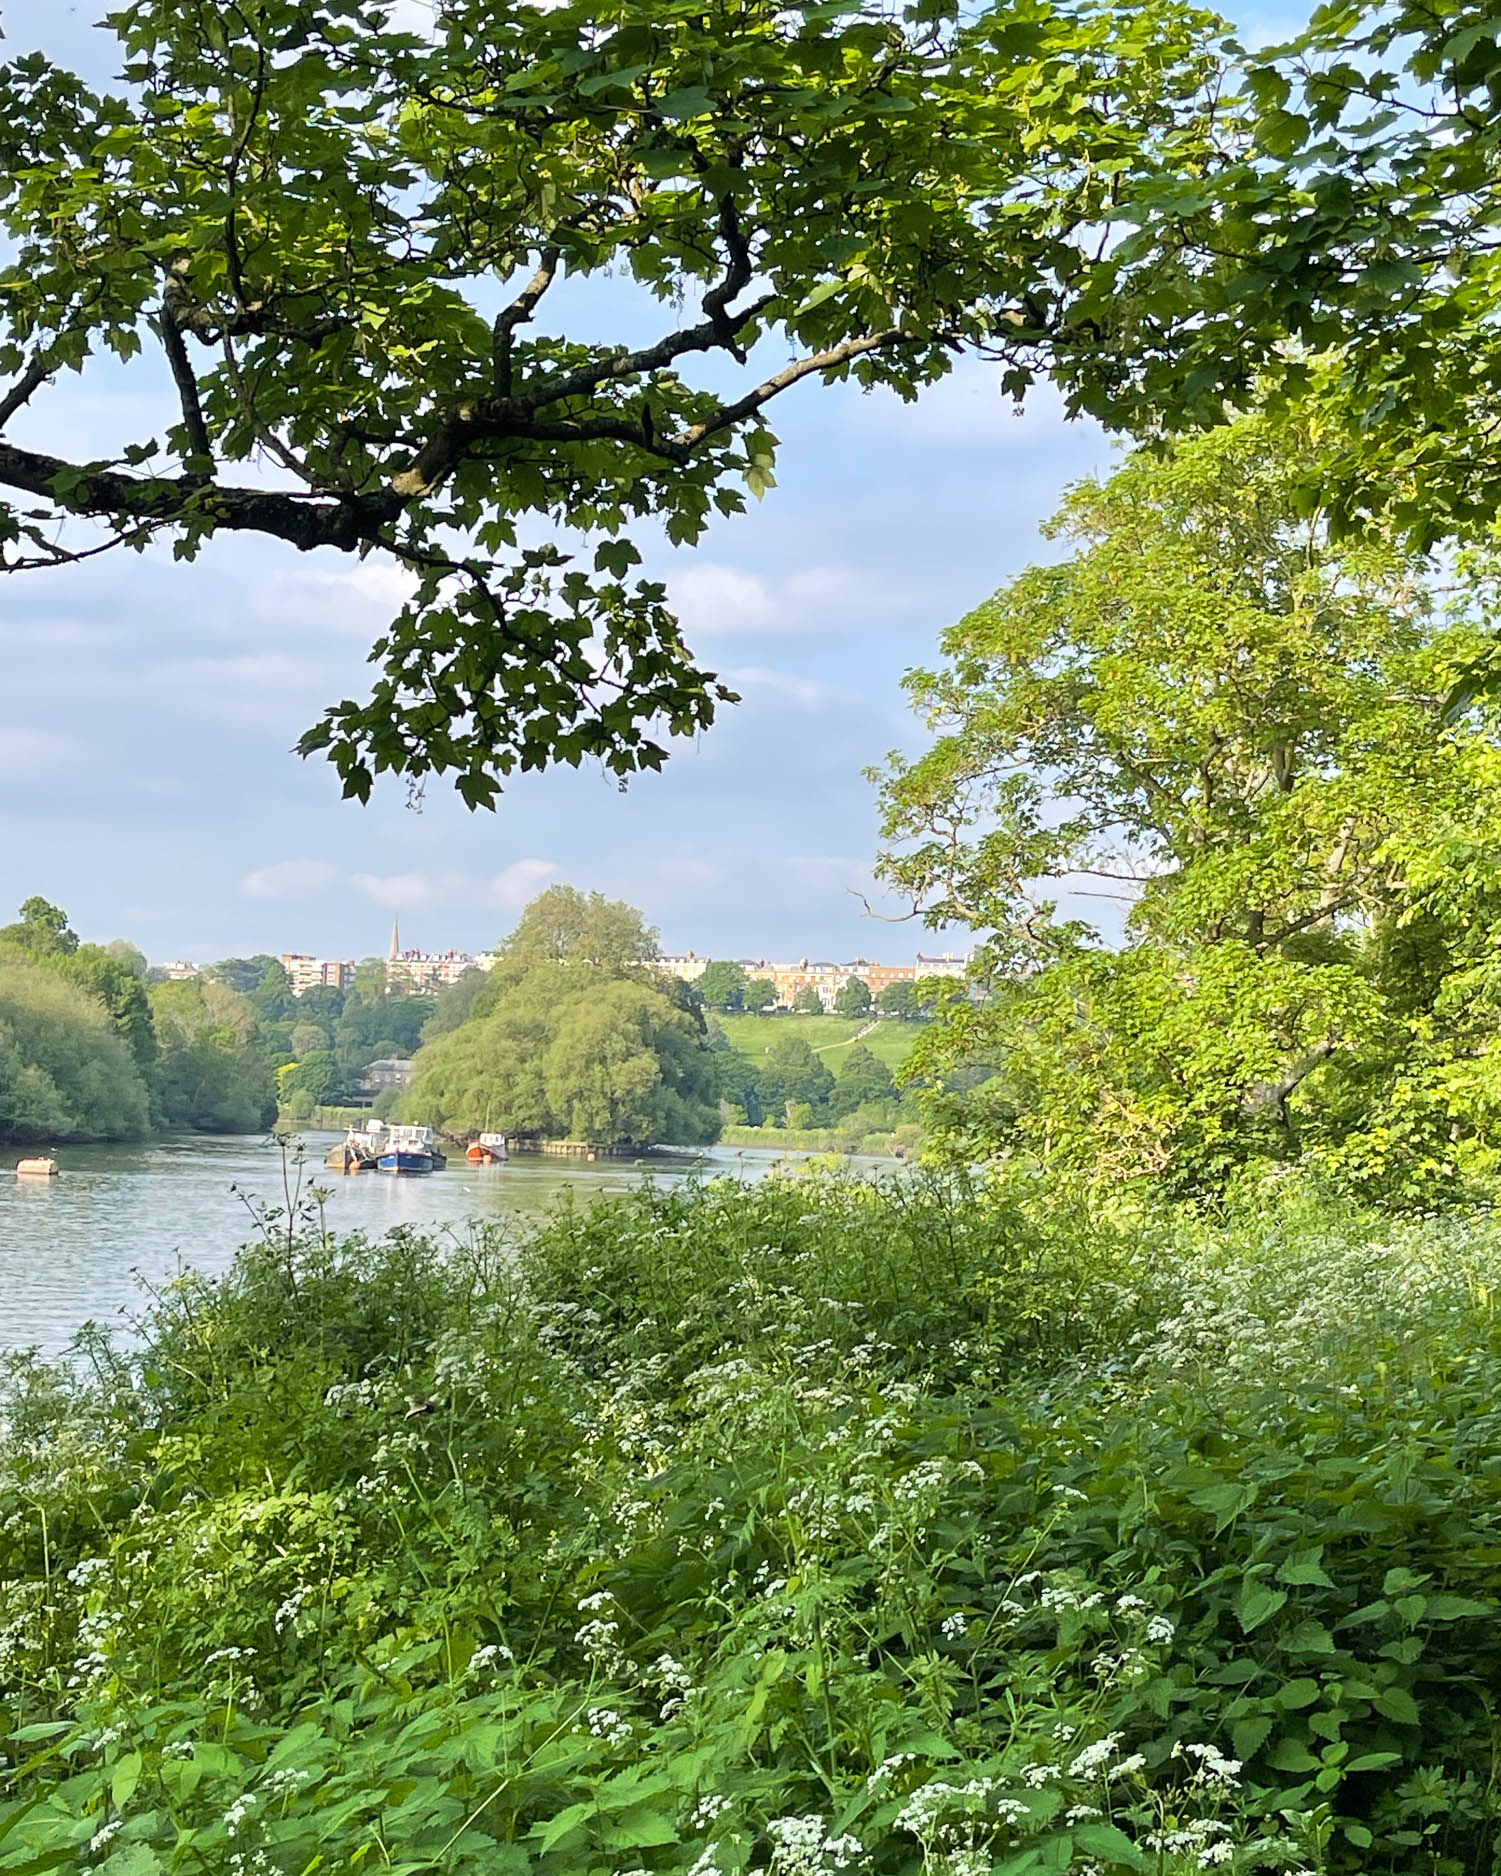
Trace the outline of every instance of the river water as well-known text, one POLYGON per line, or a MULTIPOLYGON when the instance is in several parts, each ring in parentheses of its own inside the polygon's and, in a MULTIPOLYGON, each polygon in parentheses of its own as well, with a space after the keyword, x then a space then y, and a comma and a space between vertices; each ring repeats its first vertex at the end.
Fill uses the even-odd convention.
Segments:
MULTIPOLYGON (((85 1321, 126 1328, 157 1289, 187 1266, 220 1271, 255 1230, 247 1200, 259 1207, 285 1206, 283 1153, 262 1136, 183 1136, 132 1146, 77 1146, 59 1150, 61 1174, 51 1181, 20 1180, 0 1161, 0 1347, 60 1351, 85 1321)), ((585 1162, 530 1155, 496 1167, 473 1167, 454 1155, 443 1172, 418 1178, 371 1173, 343 1177, 322 1168, 323 1154, 342 1135, 308 1133, 303 1181, 332 1189, 325 1211, 330 1229, 380 1235, 397 1224, 462 1236, 473 1220, 534 1219, 571 1189, 581 1201, 627 1192, 646 1172, 661 1185, 726 1174, 753 1182, 784 1161, 772 1153, 720 1148, 678 1155, 653 1155, 649 1162, 585 1162)))

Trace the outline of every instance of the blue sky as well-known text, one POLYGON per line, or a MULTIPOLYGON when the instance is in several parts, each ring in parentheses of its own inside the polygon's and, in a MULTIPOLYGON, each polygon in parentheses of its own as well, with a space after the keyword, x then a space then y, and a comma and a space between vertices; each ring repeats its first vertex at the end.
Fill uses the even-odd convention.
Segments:
MULTIPOLYGON (((778 487, 747 515, 719 522, 693 552, 652 549, 649 569, 667 579, 695 648, 745 696, 711 733, 623 793, 602 773, 561 771, 518 781, 493 814, 471 814, 436 786, 414 813, 399 782, 380 785, 369 807, 341 801, 331 769, 289 752, 324 703, 362 690, 365 649, 394 609, 391 571, 244 539, 212 545, 192 567, 174 565, 166 548, 0 584, 0 916, 33 891, 62 904, 88 937, 130 936, 155 960, 292 949, 351 957, 384 950, 394 914, 406 942, 430 949, 492 945, 538 888, 556 879, 630 899, 660 928, 664 947, 735 955, 908 957, 925 940, 914 926, 873 924, 854 892, 869 890, 877 815, 862 770, 894 746, 920 744, 899 690, 903 670, 930 659, 942 629, 1044 549, 1036 531, 1068 481, 1109 465, 1112 446, 1092 425, 1065 422, 1046 393, 1016 417, 989 368, 967 366, 914 407, 842 387, 802 386, 773 410, 782 446, 778 487)), ((91 367, 10 428, 15 440, 93 455, 152 430, 164 387, 153 365, 91 367)), ((7 56, 32 45, 102 76, 110 50, 87 25, 94 4, 9 0, 3 12, 7 56)), ((624 285, 576 302, 576 318, 614 333, 644 316, 624 285)))

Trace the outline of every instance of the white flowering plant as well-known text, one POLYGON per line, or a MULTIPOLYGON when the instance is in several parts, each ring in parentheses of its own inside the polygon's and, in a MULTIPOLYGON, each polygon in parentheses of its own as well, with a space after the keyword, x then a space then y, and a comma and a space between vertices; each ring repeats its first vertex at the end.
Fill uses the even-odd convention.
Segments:
POLYGON ((142 1347, 81 1373, 12 1362, 0 1414, 0 1876, 47 1869, 283 1876, 384 1867, 461 1876, 1044 1876, 1185 1876, 1203 1870, 1442 1876, 1483 1869, 1501 1822, 1491 1769, 1487 1689, 1501 1681, 1501 1482, 1493 1462, 1501 1394, 1501 1234, 1486 1216, 1402 1223, 1295 1202, 1239 1217, 1081 1215, 976 1184, 875 1187, 833 1179, 655 1194, 555 1219, 532 1242, 447 1253, 410 1236, 252 1251, 222 1280, 195 1280, 166 1298, 142 1347))

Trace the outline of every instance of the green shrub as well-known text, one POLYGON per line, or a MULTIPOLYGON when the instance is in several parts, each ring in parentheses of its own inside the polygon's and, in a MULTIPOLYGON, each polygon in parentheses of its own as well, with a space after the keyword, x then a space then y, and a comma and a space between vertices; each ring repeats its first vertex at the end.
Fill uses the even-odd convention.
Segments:
POLYGON ((1296 1196, 1219 1223, 1074 1210, 1049 1195, 917 1178, 878 1186, 837 1177, 678 1189, 557 1216, 520 1247, 488 1234, 443 1253, 409 1234, 336 1243, 277 1218, 225 1279, 188 1278, 163 1300, 142 1353, 128 1361, 91 1342, 88 1384, 37 1364, 13 1364, 0 1472, 0 1703, 11 1766, 0 1802, 0 1870, 220 1871, 739 1872, 892 1876, 1282 1869, 1359 1876, 1490 1872, 1496 1832, 1491 1694, 1501 1680, 1499 1231, 1487 1218, 1398 1225, 1296 1196))

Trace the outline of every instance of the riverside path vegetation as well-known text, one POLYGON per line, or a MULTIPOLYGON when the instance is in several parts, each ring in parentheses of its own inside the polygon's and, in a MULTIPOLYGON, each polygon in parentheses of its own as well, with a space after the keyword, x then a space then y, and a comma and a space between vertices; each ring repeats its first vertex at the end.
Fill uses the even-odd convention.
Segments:
POLYGON ((721 1183, 561 1214, 519 1247, 488 1235, 444 1254, 410 1234, 335 1243, 311 1220, 276 1218, 223 1279, 186 1278, 159 1302, 130 1356, 88 1337, 72 1371, 13 1360, 0 1409, 0 1871, 446 1873, 852 1876, 1189 1876, 1208 1869, 1348 1876, 1487 1876, 1499 1827, 1492 1700, 1501 1666, 1497 1397, 1501 1397, 1501 1231, 1487 1215, 1399 1223, 1283 1185, 1241 1216, 1101 1208, 1030 1185, 772 1179, 749 1191, 721 1183))

